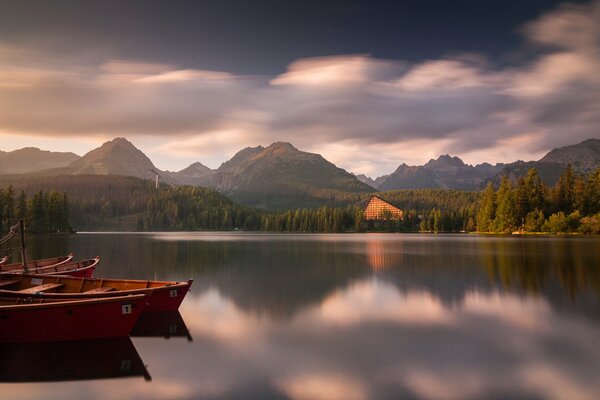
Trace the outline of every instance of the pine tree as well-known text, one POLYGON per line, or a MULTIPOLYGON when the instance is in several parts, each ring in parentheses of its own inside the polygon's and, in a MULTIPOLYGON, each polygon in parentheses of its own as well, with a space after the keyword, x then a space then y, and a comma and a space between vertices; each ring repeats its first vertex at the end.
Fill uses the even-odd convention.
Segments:
POLYGON ((503 177, 497 195, 497 210, 493 225, 495 231, 502 232, 510 232, 516 227, 516 217, 514 201, 511 184, 507 177, 503 177))
POLYGON ((493 184, 489 182, 481 198, 477 215, 477 231, 482 232, 488 232, 492 230, 492 225, 495 218, 496 210, 496 194, 494 190, 493 184))

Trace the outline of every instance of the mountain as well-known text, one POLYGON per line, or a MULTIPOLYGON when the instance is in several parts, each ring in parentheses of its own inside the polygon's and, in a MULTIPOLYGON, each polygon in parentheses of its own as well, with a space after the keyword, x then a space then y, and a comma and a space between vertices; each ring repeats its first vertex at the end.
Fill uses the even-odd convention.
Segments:
POLYGON ((600 139, 589 139, 574 145, 556 148, 551 151, 541 159, 538 161, 544 163, 552 163, 564 165, 571 164, 576 171, 587 174, 600 166, 600 139))
POLYGON ((35 172, 48 169, 65 167, 80 157, 72 152, 53 152, 41 150, 33 147, 28 147, 8 152, 0 152, 0 174, 17 174, 35 172))
POLYGON ((189 185, 195 185, 203 179, 203 177, 213 171, 210 168, 204 165, 199 162, 195 162, 189 166, 184 169, 177 172, 163 171, 160 174, 164 181, 165 177, 168 181, 180 184, 189 185))
POLYGON ((493 176, 500 171, 504 164, 498 164, 495 166, 486 163, 475 166, 465 164, 460 158, 447 155, 443 155, 436 159, 432 159, 423 166, 409 166, 404 163, 399 166, 392 174, 379 177, 375 180, 376 187, 381 190, 388 190, 422 188, 440 188, 470 190, 476 190, 480 188, 486 180, 493 176))
POLYGON ((359 174, 361 175, 356 175, 356 177, 359 181, 368 185, 374 188, 376 188, 378 184, 377 185, 376 181, 369 177, 363 174, 359 174))
POLYGON ((359 181, 355 176, 327 161, 321 155, 300 151, 290 144, 278 142, 265 148, 261 146, 243 149, 214 171, 200 179, 197 183, 215 188, 233 200, 245 205, 263 208, 280 209, 301 207, 318 206, 331 199, 333 193, 341 192, 348 193, 365 193, 374 191, 373 188, 359 181))
POLYGON ((156 174, 160 172, 146 155, 138 149, 130 142, 124 138, 116 138, 105 143, 100 147, 89 152, 69 165, 68 172, 75 175, 112 175, 129 176, 147 179, 154 179, 156 174))
POLYGON ((439 188, 469 190, 481 190, 489 180, 498 183, 503 175, 515 180, 524 175, 531 168, 536 168, 542 180, 549 185, 555 185, 568 163, 572 164, 575 170, 580 173, 587 174, 600 167, 600 139, 589 139, 575 145, 554 149, 538 161, 518 161, 507 164, 499 163, 495 165, 485 163, 474 166, 465 164, 460 158, 444 155, 421 166, 409 166, 402 163, 392 174, 379 177, 374 180, 370 184, 380 190, 388 190, 422 188, 439 188))
POLYGON ((434 188, 438 187, 435 178, 435 174, 422 166, 409 166, 403 162, 392 174, 383 177, 377 178, 376 181, 378 189, 383 191, 388 190, 419 188, 434 188))
POLYGON ((556 163, 536 161, 531 161, 527 162, 523 161, 517 161, 506 165, 495 175, 488 179, 492 181, 496 187, 498 186, 503 176, 507 177, 514 182, 519 178, 526 175, 527 171, 532 168, 536 169, 541 180, 547 185, 552 186, 558 181, 560 176, 565 170, 566 165, 556 163))

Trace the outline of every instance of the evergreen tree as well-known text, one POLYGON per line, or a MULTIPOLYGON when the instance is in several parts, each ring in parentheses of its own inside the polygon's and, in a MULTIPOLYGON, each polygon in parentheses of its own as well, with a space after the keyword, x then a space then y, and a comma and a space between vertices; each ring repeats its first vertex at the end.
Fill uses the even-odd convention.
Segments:
POLYGON ((493 226, 495 231, 502 232, 510 232, 516 227, 516 217, 513 193, 512 192, 512 185, 507 177, 503 177, 497 195, 497 210, 493 226))
POLYGON ((478 208, 477 219, 477 231, 482 232, 490 232, 492 229, 492 225, 496 215, 496 194, 494 190, 493 184, 489 182, 484 192, 482 197, 478 208))

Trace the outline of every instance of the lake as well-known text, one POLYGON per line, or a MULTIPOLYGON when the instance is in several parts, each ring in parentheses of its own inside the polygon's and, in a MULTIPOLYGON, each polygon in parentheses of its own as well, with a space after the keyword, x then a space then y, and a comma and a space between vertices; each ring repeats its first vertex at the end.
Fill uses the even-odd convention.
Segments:
POLYGON ((140 234, 78 234, 70 236, 41 236, 28 238, 29 258, 42 258, 75 252, 77 258, 102 257, 95 275, 138 279, 195 280, 178 314, 167 316, 156 327, 153 320, 133 338, 99 343, 66 343, 53 350, 32 345, 0 350, 0 379, 22 382, 0 384, 0 397, 14 399, 120 399, 137 398, 160 399, 244 398, 259 399, 507 399, 597 399, 600 394, 600 237, 503 237, 464 235, 356 234, 154 233, 140 234))

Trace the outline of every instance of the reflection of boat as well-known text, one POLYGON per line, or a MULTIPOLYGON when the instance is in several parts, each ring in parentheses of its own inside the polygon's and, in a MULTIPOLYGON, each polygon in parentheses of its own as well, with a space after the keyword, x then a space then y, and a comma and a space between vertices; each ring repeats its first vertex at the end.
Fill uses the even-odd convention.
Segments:
MULTIPOLYGON (((72 260, 74 254, 69 254, 69 255, 57 257, 36 260, 32 260, 27 263, 27 269, 31 272, 42 273, 46 273, 38 271, 45 271, 44 268, 48 268, 57 267, 65 264, 72 260)), ((23 263, 18 263, 4 264, 0 263, 0 272, 16 272, 20 273, 23 272, 23 263)))
POLYGON ((0 344, 0 382, 40 382, 116 378, 142 376, 147 380, 152 380, 132 342, 127 336, 122 338, 99 339, 76 341, 15 344, 0 344))
POLYGON ((167 281, 136 280, 94 278, 81 278, 61 276, 35 275, 4 275, 0 276, 0 296, 9 297, 31 297, 53 299, 77 299, 102 298, 146 293, 151 292, 151 296, 148 297, 148 305, 145 311, 176 311, 189 290, 193 280, 185 282, 167 281))
POLYGON ((131 332, 131 336, 142 337, 162 337, 166 338, 177 337, 186 337, 189 342, 193 340, 185 323, 179 311, 157 311, 155 312, 146 312, 141 315, 131 332))
POLYGON ((129 296, 123 296, 100 299, 90 299, 63 301, 33 298, 0 298, 0 342, 7 343, 77 340, 128 336, 146 305, 147 294, 129 296))

